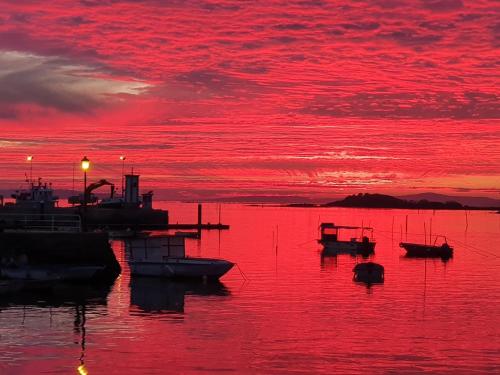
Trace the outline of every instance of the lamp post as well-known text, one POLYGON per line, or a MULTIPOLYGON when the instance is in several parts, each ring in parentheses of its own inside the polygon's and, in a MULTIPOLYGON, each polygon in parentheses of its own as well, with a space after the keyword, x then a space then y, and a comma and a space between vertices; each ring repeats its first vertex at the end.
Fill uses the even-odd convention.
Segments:
POLYGON ((33 157, 32 155, 28 155, 26 159, 27 159, 27 160, 30 164, 30 176, 29 183, 32 183, 33 179, 32 181, 32 165, 33 157))
POLYGON ((119 158, 122 162, 121 184, 122 198, 124 197, 124 165, 126 157, 123 155, 122 154, 119 158))
POLYGON ((85 232, 86 230, 86 218, 87 196, 87 171, 90 166, 90 162, 89 160, 85 155, 81 161, 81 167, 84 173, 84 181, 83 202, 83 206, 82 223, 82 227, 85 232))

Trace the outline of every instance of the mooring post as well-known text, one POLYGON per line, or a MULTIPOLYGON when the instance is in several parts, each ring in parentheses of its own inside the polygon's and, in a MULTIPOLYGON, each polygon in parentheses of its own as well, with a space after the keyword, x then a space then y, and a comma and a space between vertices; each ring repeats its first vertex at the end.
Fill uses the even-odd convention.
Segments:
POLYGON ((198 204, 198 238, 201 238, 202 220, 202 204, 198 204))

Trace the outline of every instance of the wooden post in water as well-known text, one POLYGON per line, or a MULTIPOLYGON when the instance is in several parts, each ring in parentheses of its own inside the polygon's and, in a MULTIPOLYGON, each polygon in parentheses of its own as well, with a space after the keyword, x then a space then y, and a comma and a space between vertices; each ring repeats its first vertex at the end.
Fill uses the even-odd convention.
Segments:
POLYGON ((408 241, 408 215, 406 215, 406 241, 408 241))
POLYGON ((391 245, 393 249, 394 241, 394 215, 392 219, 391 235, 391 245))
POLYGON ((430 218, 430 224, 429 233, 429 237, 430 245, 432 245, 432 218, 430 218))
POLYGON ((198 223, 198 238, 201 238, 202 219, 202 204, 199 203, 198 206, 198 210, 197 214, 198 218, 197 225, 198 223))

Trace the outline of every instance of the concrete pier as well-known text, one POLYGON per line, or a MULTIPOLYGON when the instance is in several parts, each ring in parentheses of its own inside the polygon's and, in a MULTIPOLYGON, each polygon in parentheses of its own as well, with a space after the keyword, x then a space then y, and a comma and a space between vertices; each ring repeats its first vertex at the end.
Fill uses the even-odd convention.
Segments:
POLYGON ((34 232, 22 231, 24 232, 0 232, 0 266, 18 262, 29 265, 91 265, 104 266, 103 270, 97 275, 95 279, 115 279, 122 270, 110 246, 107 233, 92 233, 34 232))

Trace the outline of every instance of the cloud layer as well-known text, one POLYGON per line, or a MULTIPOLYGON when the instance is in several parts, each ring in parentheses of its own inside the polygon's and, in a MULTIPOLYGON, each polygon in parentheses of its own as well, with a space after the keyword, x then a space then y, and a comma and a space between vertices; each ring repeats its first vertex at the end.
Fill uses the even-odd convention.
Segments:
POLYGON ((18 2, 7 0, 0 11, 0 124, 5 142, 20 139, 20 143, 3 143, 2 149, 10 163, 24 152, 43 152, 43 145, 61 148, 67 164, 87 148, 104 157, 104 149, 133 153, 135 160, 159 186, 164 177, 181 189, 199 180, 201 191, 226 191, 239 189, 249 194, 276 190, 327 193, 358 189, 476 189, 490 193, 500 187, 500 152, 491 146, 500 140, 500 105, 498 89, 499 5, 494 1, 431 0, 327 1, 158 1, 53 1, 42 6, 33 1, 18 2), (83 142, 77 148, 79 127, 92 128, 100 147, 83 142), (43 139, 43 130, 48 125, 61 135, 56 143, 43 139), (125 139, 117 143, 115 136, 127 128, 125 139), (31 138, 19 133, 19 129, 30 127, 31 138), (158 145, 154 157, 148 153, 158 145))

